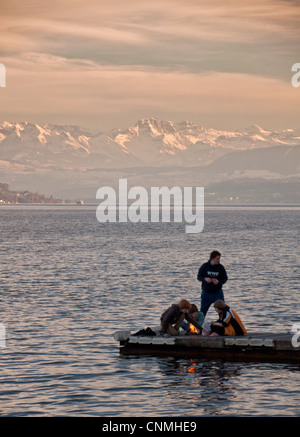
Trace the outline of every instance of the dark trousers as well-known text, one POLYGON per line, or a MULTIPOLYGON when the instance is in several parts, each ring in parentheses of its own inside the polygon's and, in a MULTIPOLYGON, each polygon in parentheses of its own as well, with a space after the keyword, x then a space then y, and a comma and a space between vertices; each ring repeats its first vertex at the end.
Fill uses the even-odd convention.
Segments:
POLYGON ((174 325, 170 324, 168 326, 168 334, 174 336, 178 335, 178 331, 182 323, 185 318, 185 314, 182 313, 177 321, 174 325))
POLYGON ((206 316, 206 314, 213 303, 218 300, 224 300, 224 296, 223 291, 222 289, 214 293, 210 293, 204 292, 202 289, 201 300, 201 307, 200 311, 206 316))

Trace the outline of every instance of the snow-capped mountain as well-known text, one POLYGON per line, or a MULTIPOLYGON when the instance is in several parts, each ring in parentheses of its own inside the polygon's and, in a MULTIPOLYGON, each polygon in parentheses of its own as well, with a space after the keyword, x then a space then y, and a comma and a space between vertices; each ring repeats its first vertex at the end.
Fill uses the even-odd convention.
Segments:
POLYGON ((291 146, 300 144, 300 133, 291 129, 287 130, 272 132, 264 129, 256 125, 251 126, 241 131, 223 131, 210 128, 206 128, 189 121, 179 123, 175 123, 170 121, 162 121, 156 118, 142 119, 133 127, 126 130, 117 130, 113 132, 112 140, 121 146, 127 153, 131 153, 143 161, 165 165, 169 163, 183 165, 207 164, 218 157, 232 151, 246 150, 259 148, 272 147, 278 145, 289 145, 291 146))
POLYGON ((108 135, 100 133, 94 136, 76 126, 47 125, 42 126, 25 122, 21 123, 11 123, 5 122, 0 124, 0 160, 17 163, 25 165, 54 166, 62 167, 66 166, 71 168, 94 167, 95 164, 102 166, 108 166, 118 160, 123 160, 126 167, 126 154, 108 135))
POLYGON ((65 166, 95 168, 115 168, 145 165, 193 165, 197 164, 206 165, 215 159, 230 152, 277 146, 292 146, 300 144, 300 132, 289 130, 272 132, 255 125, 241 131, 222 131, 203 127, 188 121, 176 124, 170 121, 162 121, 156 118, 139 120, 135 125, 125 130, 117 129, 107 133, 102 132, 95 134, 90 133, 75 126, 48 125, 42 126, 25 122, 19 123, 12 123, 6 122, 0 123, 0 160, 21 164, 65 166))
POLYGON ((90 199, 100 185, 112 185, 121 177, 126 177, 135 185, 149 186, 154 185, 191 185, 206 186, 211 183, 226 181, 235 178, 256 178, 273 179, 291 176, 298 178, 300 174, 300 130, 289 129, 278 131, 271 131, 256 125, 237 131, 221 130, 200 126, 190 121, 179 122, 163 121, 156 118, 146 118, 138 121, 135 125, 125 129, 115 129, 109 132, 90 132, 77 126, 57 125, 42 125, 25 122, 0 122, 0 182, 9 183, 11 189, 22 187, 32 191, 38 190, 47 195, 85 197, 88 189, 90 199))

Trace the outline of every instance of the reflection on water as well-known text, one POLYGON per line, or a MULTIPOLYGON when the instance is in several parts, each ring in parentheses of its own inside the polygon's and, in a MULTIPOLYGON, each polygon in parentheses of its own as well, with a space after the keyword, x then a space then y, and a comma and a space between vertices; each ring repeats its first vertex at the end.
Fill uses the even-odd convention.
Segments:
POLYGON ((179 397, 182 401, 186 400, 194 409, 200 408, 206 415, 217 414, 226 409, 234 395, 234 389, 231 379, 239 373, 240 367, 238 366, 230 368, 220 361, 213 362, 207 361, 200 362, 191 359, 186 361, 181 360, 179 361, 175 360, 172 364, 174 372, 180 375, 169 387, 173 390, 169 392, 170 398, 179 397))
POLYGON ((118 344, 111 337, 116 328, 136 331, 158 323, 162 311, 183 296, 200 305, 200 286, 196 279, 199 264, 206 261, 211 248, 220 250, 229 275, 229 280, 224 291, 227 300, 238 311, 248 330, 279 331, 286 330, 299 320, 300 308, 298 246, 299 210, 228 210, 224 209, 206 210, 204 232, 196 235, 185 234, 183 225, 178 223, 136 224, 126 223, 98 224, 94 207, 11 206, 0 209, 0 284, 1 322, 6 326, 6 348, 0 350, 0 410, 2 415, 28 416, 39 415, 145 416, 226 415, 300 415, 300 373, 298 367, 273 364, 237 363, 137 356, 120 356, 118 344))
MULTIPOLYGON (((300 405, 296 403, 291 404, 287 403, 287 398, 294 395, 298 397, 300 389, 300 365, 223 362, 222 360, 209 361, 205 360, 136 356, 122 356, 120 363, 122 367, 138 373, 147 374, 147 379, 151 380, 151 386, 147 387, 147 396, 153 399, 156 392, 160 387, 164 392, 163 402, 157 406, 152 414, 159 415, 179 415, 184 410, 186 415, 196 416, 253 415, 300 415, 300 405)), ((138 410, 134 415, 142 415, 138 410)), ((140 379, 135 377, 136 382, 140 379)), ((153 412, 153 404, 151 408, 153 412)))

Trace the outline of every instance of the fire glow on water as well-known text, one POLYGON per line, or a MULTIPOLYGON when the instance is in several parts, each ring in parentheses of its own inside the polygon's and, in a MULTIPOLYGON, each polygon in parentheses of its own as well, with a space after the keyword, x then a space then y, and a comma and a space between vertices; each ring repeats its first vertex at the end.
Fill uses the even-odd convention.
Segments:
POLYGON ((171 188, 165 187, 151 187, 149 194, 146 188, 142 187, 133 187, 128 191, 127 179, 119 179, 119 192, 117 197, 116 191, 111 187, 106 186, 98 188, 96 198, 102 200, 97 208, 96 213, 97 220, 101 223, 112 222, 125 222, 129 221, 133 223, 141 222, 146 223, 170 222, 173 214, 173 222, 186 222, 185 233, 201 233, 204 227, 204 187, 182 187, 176 186, 171 188), (133 201, 129 205, 127 201, 133 201), (170 199, 173 198, 173 205, 170 199))

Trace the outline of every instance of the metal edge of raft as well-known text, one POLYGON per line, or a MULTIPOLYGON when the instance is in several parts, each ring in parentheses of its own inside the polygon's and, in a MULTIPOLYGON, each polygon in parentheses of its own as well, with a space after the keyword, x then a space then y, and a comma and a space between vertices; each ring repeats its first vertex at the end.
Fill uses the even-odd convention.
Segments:
POLYGON ((292 362, 300 365, 300 346, 296 347, 292 346, 292 334, 273 333, 253 333, 246 336, 228 336, 208 337, 196 335, 188 336, 179 336, 166 338, 161 336, 133 336, 127 330, 125 335, 114 335, 114 338, 120 342, 120 353, 123 355, 149 355, 190 357, 208 359, 220 359, 234 361, 284 362, 282 363, 292 362))

